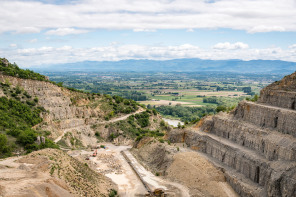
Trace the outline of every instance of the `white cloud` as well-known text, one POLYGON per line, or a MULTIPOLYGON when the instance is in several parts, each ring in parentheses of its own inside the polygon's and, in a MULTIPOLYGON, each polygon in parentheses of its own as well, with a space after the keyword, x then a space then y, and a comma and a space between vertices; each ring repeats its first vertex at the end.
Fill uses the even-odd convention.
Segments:
POLYGON ((294 45, 290 45, 289 48, 294 49, 296 49, 296 44, 292 44, 294 45))
POLYGON ((12 48, 17 47, 17 44, 12 43, 11 45, 10 43, 10 47, 14 47, 12 48))
POLYGON ((90 31, 80 29, 68 28, 57 28, 59 29, 51 30, 48 31, 44 34, 49 35, 56 35, 63 36, 73 34, 77 34, 86 33, 90 31))
POLYGON ((237 42, 232 44, 228 42, 223 42, 225 43, 218 43, 212 47, 214 48, 212 49, 226 50, 224 49, 229 50, 244 49, 245 49, 249 48, 248 44, 243 43, 241 42, 237 42))
POLYGON ((190 28, 185 31, 189 32, 194 32, 194 29, 190 28))
POLYGON ((70 46, 65 46, 56 48, 54 47, 46 46, 38 48, 27 48, 21 49, 13 48, 9 50, 2 50, 0 49, 2 56, 8 58, 11 62, 16 62, 20 65, 29 67, 35 65, 66 63, 82 61, 113 61, 129 59, 144 59, 163 60, 185 58, 192 58, 211 59, 215 60, 220 59, 234 59, 251 60, 256 59, 277 60, 296 61, 296 52, 295 48, 289 48, 285 50, 279 47, 263 48, 264 49, 256 48, 244 48, 240 50, 233 50, 242 46, 246 46, 246 44, 224 44, 224 48, 217 49, 213 48, 209 49, 201 48, 197 46, 189 44, 166 46, 129 45, 110 44, 109 46, 101 46, 90 48, 77 48, 70 46))
POLYGON ((1 17, 0 26, 0 32, 4 32, 11 31, 19 33, 37 33, 42 30, 55 29, 48 31, 48 34, 62 35, 82 33, 85 33, 86 29, 128 29, 137 30, 178 29, 219 28, 229 28, 243 30, 252 33, 274 31, 296 31, 295 19, 296 17, 296 5, 295 0, 239 0, 200 1, 194 0, 134 0, 80 0, 73 3, 65 4, 61 5, 49 4, 33 1, 9 0, 2 0, 0 8, 1 17))
POLYGON ((31 40, 27 41, 31 43, 35 43, 39 40, 37 39, 33 39, 31 40))
POLYGON ((40 32, 40 28, 34 27, 26 27, 20 26, 19 28, 13 29, 16 33, 20 34, 29 33, 27 34, 32 33, 38 33, 40 32))
POLYGON ((136 28, 138 29, 133 29, 134 32, 156 32, 156 30, 154 29, 146 29, 136 28))
POLYGON ((259 25, 261 26, 256 26, 249 29, 248 32, 250 33, 265 32, 270 32, 274 31, 283 32, 285 31, 285 28, 281 26, 271 26, 259 25))

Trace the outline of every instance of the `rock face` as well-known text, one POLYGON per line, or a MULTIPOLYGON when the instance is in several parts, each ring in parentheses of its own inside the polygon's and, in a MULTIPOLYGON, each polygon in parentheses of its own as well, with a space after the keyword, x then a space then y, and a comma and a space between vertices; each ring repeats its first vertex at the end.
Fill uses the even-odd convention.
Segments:
MULTIPOLYGON (((38 98, 38 104, 46 109, 49 112, 41 114, 44 121, 38 126, 43 130, 47 130, 51 132, 51 137, 55 139, 69 131, 76 136, 85 146, 88 145, 95 144, 97 140, 94 136, 95 132, 90 126, 96 123, 102 122, 103 112, 100 108, 100 106, 94 107, 88 105, 89 99, 85 95, 78 92, 74 92, 62 87, 59 87, 49 82, 11 77, 0 73, 0 82, 4 83, 8 83, 13 87, 20 87, 30 95, 38 98), (74 104, 73 98, 76 99, 74 104)), ((0 96, 5 96, 1 89, 0 96)))
POLYGON ((169 138, 171 142, 181 142, 186 143, 189 147, 202 153, 217 166, 221 167, 225 172, 227 180, 240 196, 284 196, 289 197, 296 196, 296 113, 295 109, 296 91, 296 72, 275 83, 268 86, 261 91, 260 99, 257 103, 245 101, 242 101, 234 111, 229 114, 224 113, 220 113, 214 116, 202 119, 198 126, 190 130, 184 131, 180 130, 176 130, 170 133, 169 138))

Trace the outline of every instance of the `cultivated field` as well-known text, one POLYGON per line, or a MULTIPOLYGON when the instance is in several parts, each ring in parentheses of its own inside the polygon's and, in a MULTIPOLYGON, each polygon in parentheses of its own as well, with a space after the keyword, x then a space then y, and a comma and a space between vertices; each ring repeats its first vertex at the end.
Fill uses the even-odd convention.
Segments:
POLYGON ((146 101, 140 101, 141 105, 142 104, 148 105, 149 104, 153 106, 170 105, 174 106, 177 105, 181 105, 191 107, 198 107, 206 105, 214 105, 209 103, 204 103, 203 100, 204 97, 210 97, 212 96, 219 97, 238 98, 242 96, 247 96, 245 93, 237 91, 209 91, 187 90, 166 90, 160 94, 154 94, 149 98, 152 100, 146 101), (170 92, 178 93, 178 96, 170 94, 170 92))
POLYGON ((191 102, 174 101, 164 100, 152 100, 150 101, 140 101, 141 104, 147 105, 149 104, 153 106, 170 105, 174 106, 177 105, 184 105, 194 107, 199 107, 203 105, 197 105, 191 102))

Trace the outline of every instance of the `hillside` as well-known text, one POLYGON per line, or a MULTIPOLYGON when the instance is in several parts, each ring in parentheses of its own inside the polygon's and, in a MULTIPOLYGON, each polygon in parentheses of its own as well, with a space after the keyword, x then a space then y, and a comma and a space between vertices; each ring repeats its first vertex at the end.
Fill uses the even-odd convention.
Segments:
POLYGON ((18 157, 14 157, 4 160, 0 160, 0 196, 14 197, 19 196, 23 196, 38 197, 42 196, 61 197, 88 196, 108 196, 117 188, 111 180, 102 175, 97 173, 89 168, 86 164, 82 163, 63 152, 63 151, 51 149, 46 149, 34 152, 26 156, 18 157))
MULTIPOLYGON (((151 135, 158 136, 157 133, 161 132, 160 119, 155 111, 145 111, 139 104, 132 100, 126 99, 116 96, 85 93, 74 89, 64 87, 60 84, 49 81, 46 76, 41 75, 32 71, 20 69, 17 65, 11 64, 5 59, 2 58, 0 64, 0 101, 2 104, 0 110, 1 115, 0 132, 0 143, 4 144, 1 150, 1 157, 9 156, 13 153, 22 153, 49 147, 57 147, 53 142, 55 142, 64 148, 75 148, 91 146, 95 146, 98 140, 117 141, 128 144, 132 143, 135 138, 144 135, 151 135), (45 136, 45 143, 40 143, 45 136)), ((159 134, 160 138, 164 134, 159 134)))
POLYGON ((296 70, 296 62, 291 62, 276 60, 252 60, 248 61, 238 60, 206 60, 200 59, 194 58, 196 59, 184 59, 162 60, 132 60, 110 61, 86 61, 82 62, 70 63, 51 65, 42 65, 42 67, 31 68, 37 71, 57 71, 61 72, 70 71, 98 71, 102 72, 111 71, 125 71, 132 72, 130 71, 141 72, 187 72, 210 71, 235 72, 242 73, 290 73, 296 70))

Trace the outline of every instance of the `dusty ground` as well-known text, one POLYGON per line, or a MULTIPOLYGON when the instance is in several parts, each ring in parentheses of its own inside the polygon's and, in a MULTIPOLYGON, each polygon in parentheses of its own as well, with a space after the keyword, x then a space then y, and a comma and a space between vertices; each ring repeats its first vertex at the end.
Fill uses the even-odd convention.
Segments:
POLYGON ((99 172, 112 179, 113 182, 117 184, 118 188, 118 194, 121 196, 133 196, 144 195, 146 192, 146 190, 142 184, 136 176, 128 164, 120 153, 120 151, 130 148, 129 146, 116 146, 109 143, 105 143, 106 149, 100 148, 97 153, 97 157, 92 157, 93 151, 83 151, 85 150, 80 151, 76 150, 77 151, 69 151, 68 154, 81 160, 83 160, 88 163, 91 168, 99 172), (85 160, 85 158, 89 158, 89 160, 85 160))
POLYGON ((189 188, 190 196, 199 197, 207 196, 220 197, 236 197, 238 196, 231 187, 225 180, 223 173, 212 165, 212 164, 196 152, 183 147, 182 144, 170 145, 164 143, 154 142, 148 138, 144 139, 137 144, 137 149, 132 150, 133 153, 141 163, 154 172, 158 172, 163 175, 164 178, 181 184, 189 188))
POLYGON ((205 196, 228 197, 236 197, 238 196, 231 187, 225 180, 223 173, 217 169, 210 163, 196 152, 181 152, 183 153, 178 153, 174 155, 172 164, 170 166, 167 170, 167 176, 169 179, 176 180, 180 182, 190 188, 191 196, 205 196))
POLYGON ((185 187, 180 184, 165 180, 148 171, 131 155, 127 149, 132 148, 129 146, 116 146, 109 143, 104 145, 108 148, 104 149, 100 148, 96 157, 91 156, 94 151, 71 151, 67 153, 82 160, 87 161, 92 168, 110 178, 118 185, 118 191, 119 195, 123 197, 140 196, 144 196, 147 192, 147 191, 128 163, 126 161, 120 152, 124 151, 138 171, 141 175, 144 180, 149 186, 152 190, 157 188, 161 188, 165 189, 170 196, 182 196, 186 197, 189 196, 189 190, 185 187), (85 160, 85 158, 89 158, 89 160, 85 160))
POLYGON ((107 178, 96 173, 83 164, 72 158, 60 150, 48 149, 43 149, 45 150, 38 151, 22 157, 14 157, 3 160, 0 161, 0 197, 38 197, 42 196, 53 197, 88 196, 108 195, 111 188, 117 189, 113 183, 107 178))

